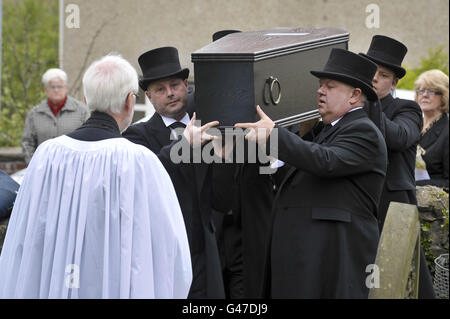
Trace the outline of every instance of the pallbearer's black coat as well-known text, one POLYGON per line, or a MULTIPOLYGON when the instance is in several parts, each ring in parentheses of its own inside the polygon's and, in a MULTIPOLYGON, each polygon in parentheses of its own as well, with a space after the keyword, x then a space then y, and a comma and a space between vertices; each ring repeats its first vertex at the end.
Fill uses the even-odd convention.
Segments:
POLYGON ((367 298, 368 292, 366 285, 366 267, 375 262, 379 236, 376 214, 387 166, 387 152, 383 136, 373 122, 367 118, 366 113, 361 109, 346 114, 339 122, 325 133, 317 136, 314 142, 309 142, 283 128, 278 129, 278 141, 279 159, 292 166, 286 175, 275 200, 274 209, 274 220, 271 245, 270 282, 272 298, 367 298))

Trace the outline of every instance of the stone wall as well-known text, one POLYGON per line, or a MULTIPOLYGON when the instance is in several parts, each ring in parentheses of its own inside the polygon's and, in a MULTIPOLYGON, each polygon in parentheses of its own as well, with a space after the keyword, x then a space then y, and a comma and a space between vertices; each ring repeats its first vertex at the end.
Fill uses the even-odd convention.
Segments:
POLYGON ((422 229, 421 228, 422 243, 431 272, 434 273, 434 259, 440 255, 445 253, 449 253, 449 227, 448 222, 449 200, 449 195, 440 188, 432 186, 417 186, 417 196, 419 213, 422 229))
POLYGON ((23 155, 21 147, 0 147, 0 169, 10 175, 26 167, 27 166, 24 160, 24 155, 23 155))

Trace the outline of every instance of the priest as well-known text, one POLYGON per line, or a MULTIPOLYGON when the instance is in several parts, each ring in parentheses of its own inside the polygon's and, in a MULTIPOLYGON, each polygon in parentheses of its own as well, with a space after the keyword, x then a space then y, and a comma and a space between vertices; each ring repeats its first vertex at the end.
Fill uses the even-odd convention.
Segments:
POLYGON ((189 247, 184 223, 177 197, 168 174, 154 153, 142 146, 133 144, 120 135, 131 123, 138 90, 138 76, 131 64, 118 56, 109 55, 93 63, 87 70, 83 78, 83 86, 86 102, 92 112, 90 118, 78 129, 71 133, 47 141, 39 146, 31 161, 18 194, 12 213, 0 261, 0 298, 186 298, 192 281, 192 273, 189 247))

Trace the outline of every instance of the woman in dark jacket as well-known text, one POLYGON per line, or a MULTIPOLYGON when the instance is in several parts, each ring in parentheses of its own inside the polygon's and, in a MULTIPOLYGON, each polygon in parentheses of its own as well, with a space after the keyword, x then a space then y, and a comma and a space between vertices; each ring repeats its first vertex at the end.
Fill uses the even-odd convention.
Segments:
POLYGON ((415 83, 416 96, 416 100, 420 106, 424 115, 424 121, 419 144, 422 149, 422 158, 424 159, 430 179, 417 181, 417 185, 432 185, 448 189, 449 185, 449 120, 448 116, 449 102, 449 78, 446 74, 439 70, 430 70, 421 74, 415 83))

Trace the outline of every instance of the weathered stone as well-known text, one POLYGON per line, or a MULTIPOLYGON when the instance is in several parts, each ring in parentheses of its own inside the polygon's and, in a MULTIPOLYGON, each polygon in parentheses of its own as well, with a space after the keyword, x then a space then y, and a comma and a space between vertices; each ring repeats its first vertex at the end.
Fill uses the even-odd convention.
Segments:
POLYGON ((434 186, 416 186, 416 193, 418 204, 416 205, 420 208, 433 208, 440 211, 444 210, 449 208, 449 195, 441 188, 434 186))
POLYGON ((418 203, 419 215, 422 227, 421 236, 426 243, 424 248, 428 259, 431 265, 431 272, 434 273, 433 260, 440 255, 449 252, 449 228, 445 221, 448 217, 449 203, 449 195, 441 188, 433 186, 417 186, 416 191, 418 203))
POLYGON ((378 247, 375 263, 379 270, 379 287, 371 288, 369 294, 369 298, 382 299, 392 299, 417 298, 418 291, 417 272, 419 269, 419 251, 420 227, 417 207, 413 205, 391 202, 388 211, 378 247), (415 270, 414 274, 410 275, 413 268, 415 270))

